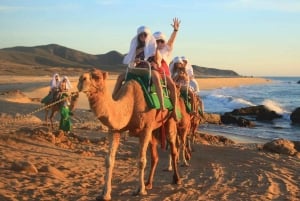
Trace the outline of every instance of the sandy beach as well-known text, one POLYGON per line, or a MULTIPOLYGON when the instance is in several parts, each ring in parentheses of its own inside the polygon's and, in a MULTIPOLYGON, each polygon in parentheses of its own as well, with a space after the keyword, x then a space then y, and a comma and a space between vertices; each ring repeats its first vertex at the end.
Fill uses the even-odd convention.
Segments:
MULTIPOLYGON (((82 201, 93 200, 101 193, 104 182, 105 166, 105 156, 108 150, 108 134, 89 110, 86 96, 81 92, 77 108, 72 119, 73 127, 72 134, 65 136, 57 130, 59 115, 55 117, 55 129, 51 130, 44 122, 44 111, 39 111, 28 117, 15 119, 36 110, 42 106, 39 100, 48 94, 50 77, 46 76, 42 77, 11 76, 8 80, 7 76, 0 76, 0 200, 6 201, 29 200, 57 200, 61 201, 78 200, 82 201)), ((285 200, 300 201, 300 161, 298 157, 267 152, 262 149, 262 144, 248 141, 243 143, 223 143, 200 131, 197 136, 189 167, 180 167, 179 170, 183 181, 181 185, 172 185, 172 173, 164 171, 168 163, 168 151, 159 150, 160 159, 154 180, 154 187, 144 196, 132 196, 133 191, 137 188, 138 169, 137 162, 138 139, 131 137, 121 140, 121 144, 117 153, 112 183, 113 190, 112 195, 112 200, 152 200, 156 201, 191 200, 285 200)), ((207 78, 197 79, 201 90, 252 84, 267 84, 271 81, 261 78, 246 78, 207 78)), ((112 90, 115 82, 115 76, 111 76, 107 83, 110 90, 112 90)), ((78 77, 70 77, 75 92, 78 77)), ((146 170, 149 168, 149 158, 146 170)))

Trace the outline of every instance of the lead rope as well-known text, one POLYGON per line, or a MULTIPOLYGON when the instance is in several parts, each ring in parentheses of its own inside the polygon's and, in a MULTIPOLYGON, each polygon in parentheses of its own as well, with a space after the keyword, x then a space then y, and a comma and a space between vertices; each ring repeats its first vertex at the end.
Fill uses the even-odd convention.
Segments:
MULTIPOLYGON (((0 124, 0 126, 5 126, 14 122, 20 120, 27 118, 35 113, 36 113, 43 110, 53 106, 54 105, 63 101, 67 99, 69 97, 65 97, 65 98, 60 99, 54 102, 39 108, 27 114, 22 115, 18 117, 16 117, 6 122, 0 124)), ((71 94, 70 97, 75 96, 76 93, 72 94, 74 95, 71 94)))

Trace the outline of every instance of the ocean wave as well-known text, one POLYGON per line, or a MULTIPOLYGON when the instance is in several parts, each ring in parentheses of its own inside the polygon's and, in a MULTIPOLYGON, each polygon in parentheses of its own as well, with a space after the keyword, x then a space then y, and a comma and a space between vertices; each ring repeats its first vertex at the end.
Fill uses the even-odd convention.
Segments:
POLYGON ((255 104, 250 101, 239 97, 235 97, 226 95, 216 94, 210 94, 202 97, 203 101, 205 105, 205 110, 208 112, 216 112, 218 113, 227 112, 237 108, 252 106, 255 106, 255 104))
POLYGON ((274 111, 278 114, 282 114, 281 115, 288 112, 285 110, 284 109, 280 104, 275 101, 268 99, 267 99, 263 101, 262 104, 263 105, 267 108, 272 111, 274 111))

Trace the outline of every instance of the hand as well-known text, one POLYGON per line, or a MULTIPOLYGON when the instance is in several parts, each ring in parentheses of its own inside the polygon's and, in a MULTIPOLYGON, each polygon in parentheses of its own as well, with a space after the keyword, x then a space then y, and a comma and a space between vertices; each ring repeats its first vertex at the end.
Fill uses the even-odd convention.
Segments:
POLYGON ((173 29, 178 31, 179 30, 179 26, 181 22, 178 18, 173 18, 173 24, 170 25, 174 28, 173 29))
POLYGON ((136 58, 134 61, 134 62, 137 66, 141 61, 141 59, 140 58, 136 58))
POLYGON ((151 63, 151 67, 155 70, 158 70, 159 68, 158 64, 156 62, 152 61, 151 63))
POLYGON ((144 51, 144 47, 140 47, 142 48, 138 48, 136 51, 136 55, 138 55, 142 52, 144 51))

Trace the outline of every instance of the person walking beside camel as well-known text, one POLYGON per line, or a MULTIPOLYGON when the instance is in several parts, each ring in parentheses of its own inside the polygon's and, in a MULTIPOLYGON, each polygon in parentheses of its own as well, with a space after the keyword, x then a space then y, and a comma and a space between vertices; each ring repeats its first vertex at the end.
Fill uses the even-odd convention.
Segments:
POLYGON ((64 100, 62 107, 60 109, 60 114, 61 116, 59 125, 59 129, 63 131, 64 131, 65 134, 67 134, 71 131, 72 125, 70 115, 71 117, 71 112, 69 106, 70 104, 67 98, 68 96, 67 94, 63 94, 61 98, 66 98, 66 100, 64 100))

